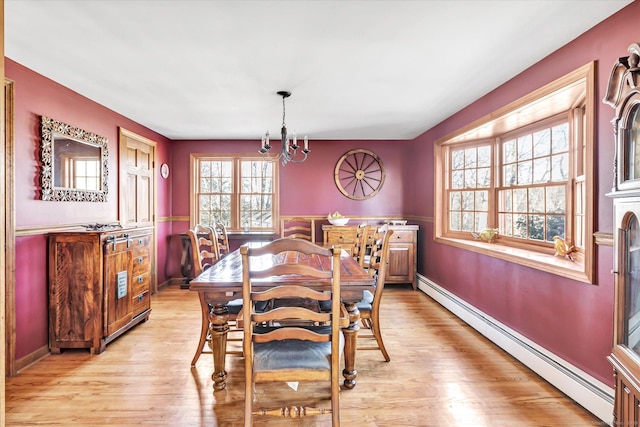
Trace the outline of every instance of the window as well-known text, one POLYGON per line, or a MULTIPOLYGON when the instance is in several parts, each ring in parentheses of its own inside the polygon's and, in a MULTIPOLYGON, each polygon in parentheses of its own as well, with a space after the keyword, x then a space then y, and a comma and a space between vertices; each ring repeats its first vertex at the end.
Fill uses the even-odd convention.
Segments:
POLYGON ((593 146, 594 77, 593 64, 588 65, 517 101, 437 141, 435 145, 435 163, 436 202, 435 241, 460 247, 579 280, 593 283, 593 254, 592 217, 594 193, 592 176, 593 146), (576 248, 574 259, 554 257, 554 236, 561 237, 576 248), (486 228, 499 230, 494 244, 476 239, 480 232, 486 228))
POLYGON ((231 156, 204 154, 194 154, 191 158, 193 184, 191 218, 192 225, 197 223, 211 225, 221 221, 229 231, 274 231, 278 209, 278 168, 273 159, 259 155, 231 156))
POLYGON ((61 186, 76 189, 99 190, 101 183, 101 165, 100 160, 92 157, 87 158, 77 157, 70 157, 62 156, 61 163, 61 186))
POLYGON ((504 235, 532 241, 553 243, 554 235, 565 239, 566 214, 570 209, 571 200, 567 198, 567 187, 569 179, 569 122, 563 118, 559 124, 545 124, 533 131, 529 131, 500 143, 501 153, 501 185, 498 190, 498 227, 504 235))

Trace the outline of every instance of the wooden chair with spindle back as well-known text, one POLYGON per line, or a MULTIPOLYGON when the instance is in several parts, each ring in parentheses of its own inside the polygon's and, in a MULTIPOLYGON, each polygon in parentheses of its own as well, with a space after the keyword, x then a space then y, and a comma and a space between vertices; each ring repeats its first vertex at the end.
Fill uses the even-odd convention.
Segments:
MULTIPOLYGON (((243 303, 245 308, 244 325, 245 382, 245 397, 244 426, 253 426, 253 416, 266 415, 295 418, 331 413, 332 426, 339 426, 339 399, 340 359, 344 342, 341 327, 348 325, 348 317, 340 300, 340 248, 327 249, 304 240, 282 238, 257 249, 244 245, 240 248, 243 268, 243 303), (273 408, 256 409, 256 383, 269 382, 296 382, 301 381, 326 382, 330 385, 331 409, 326 409, 297 405, 273 408), (284 258, 290 261, 259 270, 251 270, 250 258, 267 255, 278 256, 290 250, 303 256, 331 258, 331 269, 317 269, 308 265, 296 263, 297 256, 284 258), (271 300, 288 298, 324 301, 332 301, 331 312, 321 312, 298 306, 284 306, 260 313, 254 308, 257 303, 271 300), (310 278, 310 283, 316 285, 320 279, 329 283, 319 291, 303 285, 275 285, 269 289, 254 290, 254 281, 271 277, 289 275, 302 275, 310 278)), ((309 400, 316 400, 316 396, 308 395, 309 400)))
POLYGON ((228 236, 226 226, 222 223, 218 221, 215 225, 214 229, 216 232, 218 240, 218 246, 220 257, 226 256, 230 251, 228 236))
POLYGON ((369 233, 370 226, 366 223, 362 223, 357 226, 355 243, 352 250, 352 254, 353 258, 357 260, 360 266, 364 266, 365 257, 367 254, 367 241, 369 233))
POLYGON ((389 255, 389 240, 394 230, 389 230, 386 224, 375 232, 370 254, 365 258, 364 267, 372 277, 376 278, 376 286, 373 296, 369 291, 365 291, 365 295, 362 300, 357 305, 360 315, 362 325, 371 331, 371 334, 358 333, 358 350, 380 350, 386 362, 390 361, 390 357, 385 347, 381 333, 380 322, 380 306, 385 284, 385 278, 389 255), (370 341, 375 338, 376 346, 365 345, 364 342, 370 341))

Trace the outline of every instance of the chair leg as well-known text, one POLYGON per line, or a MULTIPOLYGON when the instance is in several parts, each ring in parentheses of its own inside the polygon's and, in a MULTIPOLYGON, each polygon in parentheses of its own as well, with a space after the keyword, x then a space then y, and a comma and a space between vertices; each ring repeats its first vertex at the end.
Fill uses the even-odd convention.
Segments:
POLYGON ((384 345, 381 333, 380 326, 379 318, 376 311, 376 313, 372 313, 372 318, 370 319, 371 325, 371 329, 375 338, 379 348, 381 351, 386 362, 390 362, 390 357, 384 345))
POLYGON ((361 318, 361 320, 362 326, 368 329, 372 329, 372 327, 371 322, 369 318, 361 318))
POLYGON ((201 325, 201 332, 199 341, 198 346, 195 353, 191 363, 191 367, 195 366, 200 356, 203 352, 203 349, 206 342, 209 330, 209 321, 208 316, 209 306, 201 295, 200 299, 202 320, 201 325))

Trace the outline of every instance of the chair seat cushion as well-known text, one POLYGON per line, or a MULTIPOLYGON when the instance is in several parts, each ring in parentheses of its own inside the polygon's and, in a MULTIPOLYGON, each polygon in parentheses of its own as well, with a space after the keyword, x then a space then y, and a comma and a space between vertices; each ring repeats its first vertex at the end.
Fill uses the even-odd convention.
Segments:
MULTIPOLYGON (((358 310, 366 310, 370 311, 371 309, 374 297, 373 293, 368 290, 363 290, 363 296, 362 300, 357 303, 358 310)), ((324 312, 331 310, 331 300, 327 301, 319 301, 320 305, 320 310, 324 312)))
MULTIPOLYGON (((243 299, 237 299, 230 301, 226 304, 229 314, 233 314, 238 315, 242 311, 243 305, 243 299)), ((257 301, 256 304, 256 312, 264 312, 267 307, 268 307, 269 301, 257 301)))
POLYGON ((370 291, 366 290, 363 293, 363 299, 359 302, 356 304, 359 311, 366 311, 370 312, 372 309, 372 305, 374 297, 374 296, 370 291))
MULTIPOLYGON (((292 340, 273 341, 266 343, 254 343, 254 371, 262 371, 282 369, 330 369, 331 365, 331 342, 318 343, 309 341, 292 339, 292 340)), ((330 326, 322 326, 318 327, 307 327, 307 329, 318 331, 330 331, 330 326)), ((344 338, 342 332, 340 334, 340 353, 342 353, 344 346, 344 338)), ((274 328, 265 327, 260 329, 261 332, 265 332, 274 328)))
POLYGON ((364 302, 360 301, 362 302, 357 303, 357 307, 360 312, 370 312, 372 309, 372 304, 364 302))
POLYGON ((239 314, 239 313, 242 309, 243 304, 243 300, 241 299, 234 299, 236 300, 229 301, 226 305, 229 312, 229 314, 239 314))

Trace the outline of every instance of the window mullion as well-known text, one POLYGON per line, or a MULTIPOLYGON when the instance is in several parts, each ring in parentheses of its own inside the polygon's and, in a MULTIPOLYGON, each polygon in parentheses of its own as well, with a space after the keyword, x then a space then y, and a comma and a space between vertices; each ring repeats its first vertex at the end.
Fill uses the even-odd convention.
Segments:
POLYGON ((241 202, 241 182, 242 178, 241 173, 241 159, 237 158, 234 158, 232 164, 232 174, 233 180, 232 185, 232 206, 238 207, 234 209, 234 213, 232 216, 232 230, 240 230, 242 209, 241 202))

